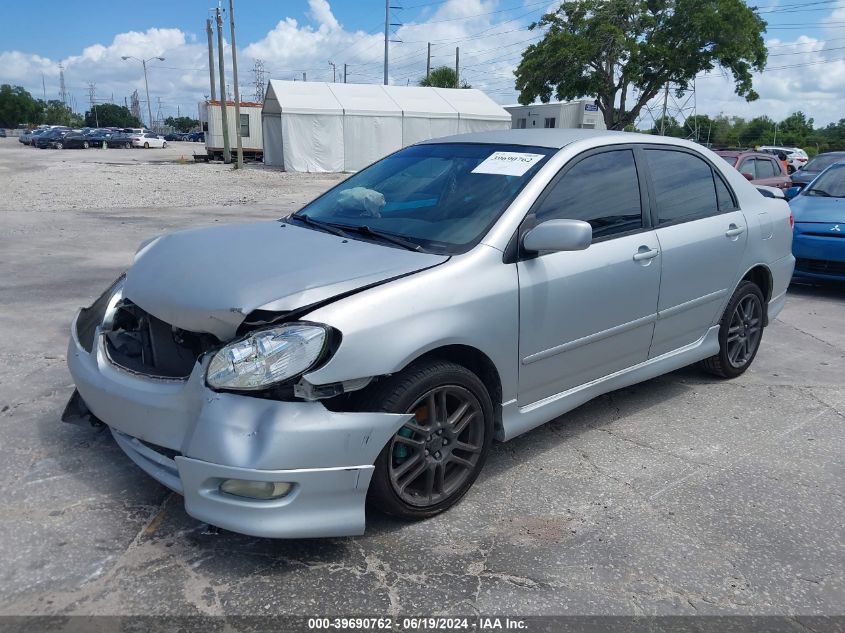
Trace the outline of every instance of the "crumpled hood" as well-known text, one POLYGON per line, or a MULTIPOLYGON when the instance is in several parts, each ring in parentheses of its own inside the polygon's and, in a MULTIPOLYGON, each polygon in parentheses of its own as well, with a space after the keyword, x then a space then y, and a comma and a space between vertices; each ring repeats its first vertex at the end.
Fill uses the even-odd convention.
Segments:
POLYGON ((845 223, 845 199, 841 198, 800 195, 789 202, 796 223, 810 222, 815 223, 845 223))
POLYGON ((276 221, 268 221, 221 226, 177 232, 157 238, 140 249, 125 281, 124 296, 151 314, 177 327, 190 331, 211 333, 223 340, 231 339, 247 314, 256 309, 283 311, 299 308, 366 286, 418 271, 445 262, 449 257, 415 252, 353 239, 346 239, 326 233, 276 221))

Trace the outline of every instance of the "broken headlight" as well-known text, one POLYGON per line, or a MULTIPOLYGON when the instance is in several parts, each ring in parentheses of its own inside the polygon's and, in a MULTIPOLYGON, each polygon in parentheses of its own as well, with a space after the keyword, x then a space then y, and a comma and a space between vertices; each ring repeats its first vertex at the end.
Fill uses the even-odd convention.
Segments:
POLYGON ((322 357, 327 346, 328 330, 324 326, 301 323, 295 323, 255 331, 243 338, 228 344, 216 353, 209 364, 206 376, 206 383, 213 389, 256 390, 294 378, 312 368, 322 357))

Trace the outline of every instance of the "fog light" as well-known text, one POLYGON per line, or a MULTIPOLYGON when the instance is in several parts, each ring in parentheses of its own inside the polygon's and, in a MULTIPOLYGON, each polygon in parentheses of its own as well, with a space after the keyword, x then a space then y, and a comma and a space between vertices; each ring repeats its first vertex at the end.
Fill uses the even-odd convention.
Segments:
POLYGON ((220 485, 220 491, 236 496, 262 500, 270 500, 282 498, 287 495, 291 490, 294 484, 283 482, 253 481, 237 479, 226 479, 220 485))

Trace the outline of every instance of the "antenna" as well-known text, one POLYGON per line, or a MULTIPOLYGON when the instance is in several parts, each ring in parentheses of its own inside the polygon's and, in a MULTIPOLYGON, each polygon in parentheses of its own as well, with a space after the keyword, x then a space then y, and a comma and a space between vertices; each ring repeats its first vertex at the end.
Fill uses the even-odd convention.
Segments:
POLYGON ((263 102, 266 83, 266 73, 264 61, 260 59, 255 59, 253 68, 254 78, 254 100, 257 102, 263 102))

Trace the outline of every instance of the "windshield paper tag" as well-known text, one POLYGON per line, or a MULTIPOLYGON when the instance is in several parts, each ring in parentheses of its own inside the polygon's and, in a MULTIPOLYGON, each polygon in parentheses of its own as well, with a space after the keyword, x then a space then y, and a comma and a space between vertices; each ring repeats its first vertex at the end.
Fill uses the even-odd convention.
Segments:
POLYGON ((492 154, 473 169, 471 173, 504 175, 513 176, 521 176, 527 172, 533 165, 544 158, 544 155, 538 154, 501 151, 497 151, 492 154))

